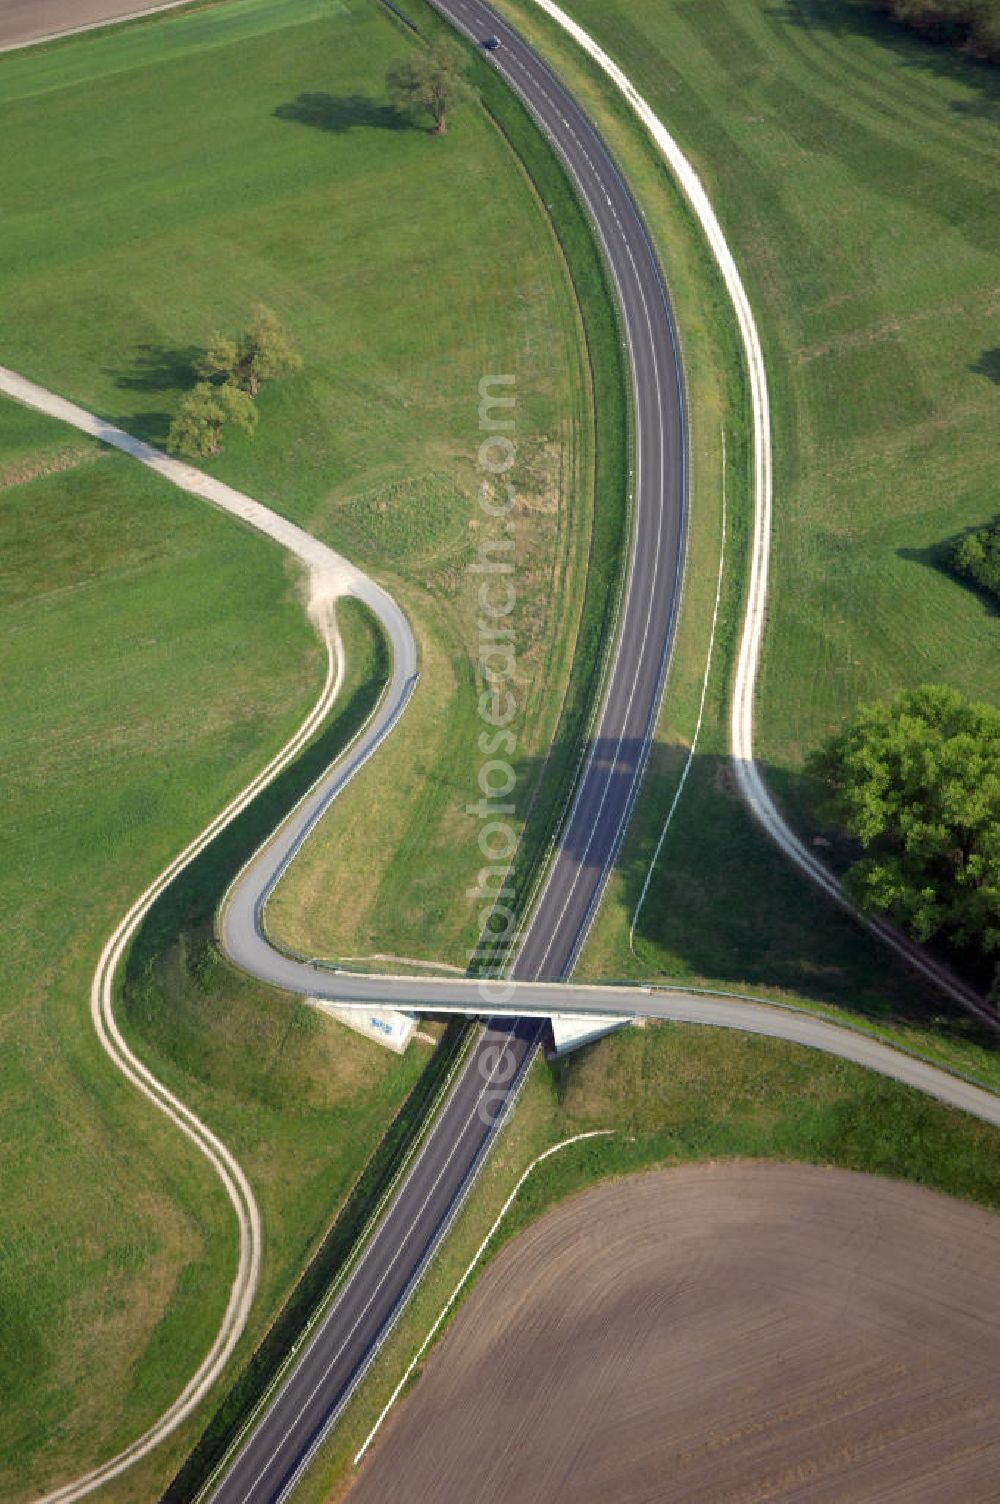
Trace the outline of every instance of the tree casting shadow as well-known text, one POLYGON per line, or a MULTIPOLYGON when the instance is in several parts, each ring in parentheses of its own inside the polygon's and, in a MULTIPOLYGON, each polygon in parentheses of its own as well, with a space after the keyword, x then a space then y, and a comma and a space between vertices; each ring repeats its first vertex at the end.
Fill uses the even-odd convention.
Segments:
MULTIPOLYGON (((132 363, 127 369, 104 368, 104 374, 112 376, 117 387, 125 391, 155 394, 185 394, 193 388, 198 380, 197 364, 204 354, 204 348, 194 344, 173 346, 156 342, 147 342, 136 347, 132 363)), ((145 412, 131 412, 112 420, 118 426, 146 442, 163 447, 174 415, 166 410, 152 410, 145 412)))
MULTIPOLYGON (((922 565, 965 589, 978 598, 989 617, 1000 617, 1000 601, 988 590, 977 585, 974 580, 963 575, 949 565, 948 558, 951 547, 966 535, 980 531, 984 524, 976 523, 963 530, 963 532, 943 541, 939 544, 924 548, 897 548, 896 553, 899 558, 922 565)), ((1000 522, 1000 518, 995 518, 993 522, 1000 522)))
MULTIPOLYGON (((729 977, 736 986, 778 988, 819 1003, 831 1003, 874 1017, 898 1016, 965 1037, 982 1037, 974 1025, 911 972, 902 970, 875 939, 808 882, 759 829, 742 802, 730 758, 706 754, 696 756, 636 926, 635 947, 647 981, 729 977)), ((815 777, 763 764, 760 768, 780 808, 816 855, 841 876, 861 850, 848 836, 829 830, 816 811, 823 795, 815 777)), ((657 813, 642 823, 642 839, 628 838, 616 866, 624 907, 634 915, 683 758, 658 750, 647 769, 639 802, 657 813)), ((984 992, 991 981, 992 966, 978 966, 968 953, 949 954, 942 948, 938 953, 984 992)), ((562 853, 586 868, 594 863, 583 831, 562 834, 562 853)), ((641 749, 634 743, 623 748, 623 768, 611 781, 625 783, 641 749)), ((612 765, 618 742, 593 747, 595 763, 612 765)), ((529 759, 516 766, 519 782, 537 771, 529 759)), ((593 979, 581 969, 580 980, 593 979)))

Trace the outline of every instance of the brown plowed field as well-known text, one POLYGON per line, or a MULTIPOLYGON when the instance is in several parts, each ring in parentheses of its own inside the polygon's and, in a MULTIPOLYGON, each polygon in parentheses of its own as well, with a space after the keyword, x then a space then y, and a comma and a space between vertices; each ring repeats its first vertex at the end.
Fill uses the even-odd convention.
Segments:
POLYGON ((555 1209, 514 1241, 484 1275, 350 1491, 350 1504, 787 1504, 993 1504, 1000 1499, 1000 1217, 913 1186, 835 1170, 754 1163, 724 1163, 657 1172, 596 1188, 555 1209))
POLYGON ((70 30, 120 18, 145 11, 159 9, 164 0, 0 0, 0 47, 10 47, 70 30))

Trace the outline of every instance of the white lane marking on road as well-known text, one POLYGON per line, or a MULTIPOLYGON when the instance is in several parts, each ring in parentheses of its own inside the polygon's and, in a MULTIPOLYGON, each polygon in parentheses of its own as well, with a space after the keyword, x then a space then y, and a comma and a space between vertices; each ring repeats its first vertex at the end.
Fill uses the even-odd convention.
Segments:
POLYGON ((696 724, 687 758, 670 806, 665 819, 631 919, 629 938, 630 951, 635 955, 634 937, 637 923, 667 834, 680 801, 696 752, 702 726, 712 664, 724 574, 726 529, 727 525, 726 477, 726 449, 725 428, 723 424, 722 429, 722 495, 720 552, 716 591, 711 628, 696 724))
POLYGON ((381 1427, 468 1281, 503 1222, 523 1186, 536 1167, 553 1155, 577 1143, 597 1137, 614 1135, 618 1130, 604 1129, 580 1133, 559 1142, 538 1155, 526 1168, 519 1178, 492 1225, 404 1373, 353 1460, 354 1468, 359 1465, 381 1427))
MULTIPOLYGON (((663 504, 658 507, 654 573, 647 605, 637 669, 631 685, 615 749, 614 766, 618 765, 639 680, 638 669, 642 663, 650 629, 660 565, 660 547, 663 525, 663 504)), ((597 834, 598 827, 612 784, 611 776, 605 778, 597 810, 589 829, 585 846, 575 870, 556 923, 552 927, 552 937, 535 973, 540 976, 550 953, 560 925, 576 892, 597 834)), ((567 832, 571 829, 575 813, 584 792, 585 782, 596 755, 600 731, 615 685, 615 676, 625 639, 625 622, 623 618, 601 715, 580 789, 566 825, 567 832)), ((648 335, 657 395, 657 414, 661 412, 660 399, 661 389, 658 354, 648 306, 629 243, 624 241, 638 286, 648 335)), ((664 458, 665 444, 661 425, 659 445, 659 497, 662 504, 664 484, 664 458)), ((649 738, 649 727, 644 733, 643 748, 637 756, 632 781, 638 780, 649 738)), ((607 872, 616 853, 616 840, 605 857, 602 872, 607 872)), ((639 527, 634 527, 633 558, 637 555, 639 527)), ((637 443, 637 467, 639 462, 637 443)))
MULTIPOLYGON (((274 1504, 284 1504, 298 1485, 320 1447, 339 1417, 344 1406, 367 1375, 369 1369, 393 1331, 404 1307, 398 1306, 390 1322, 382 1331, 351 1386, 350 1392, 330 1416, 280 1495, 274 1504)), ((508 1120, 527 1079, 531 1058, 544 1030, 540 1025, 531 1040, 516 1087, 508 1096, 490 1136, 490 1145, 508 1120)), ((454 1221, 465 1202, 465 1198, 477 1180, 485 1159, 484 1154, 479 1160, 469 1181, 450 1211, 440 1233, 437 1247, 447 1235, 454 1221)), ((414 1280, 414 1289, 434 1251, 421 1261, 414 1280)))
MULTIPOLYGON (((596 755, 596 739, 592 738, 591 746, 582 771, 579 777, 564 827, 565 832, 571 828, 596 755)), ((615 215, 636 278, 649 332, 652 363, 657 375, 657 388, 659 389, 658 357, 648 308, 629 245, 620 222, 615 215)), ((634 495, 637 499, 641 493, 641 463, 642 435, 641 416, 637 408, 635 415, 635 478, 634 495)), ((596 720, 597 728, 602 722, 614 684, 614 676, 622 649, 623 633, 619 633, 614 656, 601 708, 596 720)), ((620 308, 625 308, 624 293, 602 230, 595 218, 591 216, 595 230, 605 247, 605 262, 616 284, 620 308)), ((625 594, 627 599, 634 573, 638 546, 638 527, 633 525, 628 572, 625 594)), ((595 164, 571 127, 573 141, 599 184, 602 180, 595 164)), ((560 149, 559 153, 571 176, 577 182, 586 199, 589 187, 580 176, 575 166, 560 149)), ((551 865, 535 906, 536 914, 549 889, 558 861, 558 852, 551 865)), ((638 391, 638 378, 635 352, 630 342, 626 342, 631 363, 633 391, 638 391)), ((536 978, 540 976, 554 941, 557 926, 553 926, 552 936, 540 961, 535 969, 536 978)), ((560 920, 565 913, 576 887, 582 863, 578 868, 559 916, 560 920)), ((551 109, 555 109, 554 102, 541 86, 535 85, 551 109)), ((513 964, 516 966, 529 937, 526 933, 513 964)), ((660 457, 662 487, 663 446, 661 430, 660 457)), ((512 85, 521 97, 525 97, 524 91, 511 79, 512 85)), ((588 852, 593 839, 593 830, 587 848, 588 852)), ((620 751, 622 735, 617 745, 620 751)), ((647 614, 646 631, 650 619, 647 614)))
MULTIPOLYGON (((484 1099, 492 1089, 505 1054, 500 1051, 488 1077, 483 1079, 471 1110, 419 1208, 412 1219, 404 1236, 357 1318, 281 1436, 277 1444, 259 1470, 243 1497, 242 1504, 248 1504, 256 1488, 285 1444, 362 1323, 397 1264, 420 1218, 427 1207, 463 1142, 465 1133, 479 1113, 484 1099)), ((303 1356, 302 1363, 322 1339, 336 1308, 335 1306, 321 1325, 303 1356)), ((500 1032, 501 1039, 514 1037, 517 1020, 515 1016, 505 1032, 500 1032)), ((354 1282, 358 1269, 365 1267, 362 1260, 340 1298, 354 1282)), ((251 1436, 241 1456, 245 1454, 252 1442, 251 1436)))
MULTIPOLYGON (((605 859, 586 915, 574 940, 566 970, 571 970, 588 931, 613 864, 638 791, 655 724, 654 714, 645 729, 642 745, 637 757, 636 771, 625 807, 617 825, 615 835, 605 859)), ((648 327, 652 331, 649 311, 630 245, 621 221, 610 197, 607 202, 612 203, 612 214, 634 272, 648 327)), ((679 390, 682 423, 684 418, 684 402, 681 381, 680 366, 672 320, 661 280, 660 291, 664 299, 671 342, 675 375, 679 390)), ((593 745, 579 778, 564 829, 571 828, 597 746, 593 745)), ((603 181, 595 163, 573 128, 569 126, 569 132, 576 148, 601 186, 603 181)), ((558 142, 552 141, 572 177, 586 196, 586 185, 558 142)), ((608 687, 597 721, 603 718, 613 682, 621 644, 620 637, 613 666, 608 678, 608 687)), ((661 654, 660 673, 660 689, 656 700, 661 699, 666 666, 672 642, 672 633, 661 654)), ((535 79, 533 83, 534 92, 545 101, 551 111, 558 113, 558 109, 552 97, 535 79)), ((558 861, 553 859, 535 907, 536 913, 551 883, 558 861)), ((636 407, 636 474, 638 478, 641 450, 641 417, 636 407)), ((614 160, 607 155, 607 165, 619 183, 623 193, 628 197, 628 187, 614 160)), ((559 916, 561 920, 573 896, 582 871, 582 862, 575 873, 565 902, 559 916)), ((661 491, 663 487, 664 455, 664 440, 661 422, 659 452, 661 491)), ((659 391, 659 371, 658 350, 651 336, 652 361, 659 391)), ((624 310, 624 301, 617 273, 608 253, 607 260, 618 290, 620 304, 624 310)), ((626 593, 631 585, 637 540, 634 536, 626 593)), ((638 387, 634 354, 625 340, 622 345, 630 350, 634 390, 638 387)), ((508 83, 525 99, 525 92, 514 80, 508 68, 508 83)), ((640 216, 638 216, 639 229, 651 251, 652 245, 640 216)), ((551 949, 551 942, 535 972, 536 978, 540 975, 551 949)), ((510 54, 514 66, 520 66, 527 76, 527 69, 512 50, 510 54)), ((644 634, 643 647, 648 636, 651 607, 650 603, 644 634)), ((598 225, 594 225, 609 254, 611 252, 598 225)), ((686 476, 686 444, 682 454, 682 464, 686 476)), ((518 952, 518 960, 527 941, 527 934, 518 952)), ((546 64, 542 61, 540 66, 554 78, 546 64)), ((656 572, 659 573, 660 557, 657 549, 656 572)), ((630 708, 636 685, 634 680, 629 703, 630 708)), ((637 498, 640 493, 637 478, 634 493, 637 498)), ((583 859, 588 855, 593 836, 593 832, 583 859)), ((511 40, 519 40, 516 33, 510 32, 511 40)), ((657 522, 662 529, 662 513, 657 522)), ((620 736, 618 746, 620 752, 622 740, 620 736)), ((609 788, 605 785, 605 798, 609 788)), ((686 482, 686 478, 682 485, 682 493, 686 482)), ((602 797, 601 811, 605 801, 602 797)), ((674 605, 676 610, 676 591, 674 605)))
MULTIPOLYGON (((323 1442, 339 1418, 342 1410, 367 1375, 369 1370, 394 1330, 406 1302, 395 1310, 388 1325, 383 1329, 352 1384, 350 1391, 330 1416, 280 1495, 274 1504, 283 1504, 295 1490, 323 1442)), ((490 1137, 489 1147, 509 1118, 527 1079, 531 1058, 543 1032, 540 1026, 530 1042, 529 1051, 523 1063, 520 1078, 515 1088, 508 1096, 490 1137)), ((441 1230, 435 1249, 448 1234, 467 1197, 478 1178, 485 1160, 485 1153, 480 1158, 470 1179, 451 1209, 441 1230)), ((422 1259, 416 1272, 413 1288, 422 1276, 434 1249, 422 1259)))

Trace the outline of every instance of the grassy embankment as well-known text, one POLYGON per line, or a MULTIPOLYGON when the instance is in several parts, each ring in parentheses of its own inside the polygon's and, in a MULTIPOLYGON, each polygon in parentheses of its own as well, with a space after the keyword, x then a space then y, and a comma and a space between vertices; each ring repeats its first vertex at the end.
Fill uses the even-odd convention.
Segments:
MULTIPOLYGON (((569 367, 568 405, 555 421, 574 450, 573 493, 595 501, 565 543, 550 580, 533 513, 564 507, 557 473, 549 470, 549 489, 539 498, 537 465, 546 466, 553 448, 525 432, 519 372, 513 434, 520 456, 511 474, 518 498, 511 520, 517 566, 511 580, 518 606, 508 619, 517 660, 515 693, 522 708, 510 726, 516 737, 513 823, 521 837, 509 882, 513 905, 525 912, 545 862, 552 830, 567 801, 603 673, 614 622, 627 544, 627 410, 623 360, 612 296, 588 223, 564 172, 522 107, 483 59, 467 48, 468 73, 497 129, 515 151, 537 198, 545 203, 555 231, 551 251, 571 279, 586 347, 585 368, 569 367), (592 393, 593 416, 581 406, 581 392, 592 393)), ((466 806, 480 798, 471 750, 483 723, 478 719, 471 664, 461 666, 448 698, 428 697, 413 718, 412 737, 395 742, 378 766, 365 770, 323 823, 280 884, 268 906, 268 929, 280 942, 301 953, 386 965, 385 956, 435 960, 453 966, 467 963, 481 906, 465 896, 483 863, 466 806), (372 835, 367 814, 376 809, 377 862, 371 864, 372 835)), ((447 583, 468 646, 475 630, 476 583, 449 576, 447 583)), ((427 37, 450 31, 423 0, 412 0, 406 9, 427 37)))
MULTIPOLYGON (((544 215, 501 137, 477 109, 463 111, 444 142, 400 125, 385 107, 383 72, 408 44, 373 6, 237 0, 0 60, 0 118, 9 148, 0 278, 5 308, 4 362, 156 442, 190 379, 190 354, 215 326, 237 327, 256 298, 271 304, 292 330, 306 361, 303 376, 264 393, 257 441, 231 444, 212 468, 372 565, 385 564, 423 633, 423 682, 405 731, 422 759, 427 702, 440 749, 449 703, 470 674, 458 587, 471 544, 478 377, 486 371, 517 371, 527 579, 544 578, 530 641, 537 662, 571 591, 558 589, 587 544, 574 478, 585 473, 586 392, 575 306, 544 215), (380 235, 370 235, 371 204, 380 204, 380 235)), ((5 404, 3 457, 6 517, 12 621, 5 693, 14 817, 4 899, 17 941, 4 1018, 12 1076, 4 1096, 5 1159, 14 1170, 2 1220, 18 1230, 1 1303, 20 1357, 6 1370, 2 1492, 17 1499, 84 1468, 135 1435, 182 1386, 223 1307, 236 1247, 227 1205, 202 1162, 121 1086, 90 1031, 86 988, 101 941, 139 888, 281 744, 319 687, 319 655, 278 552, 129 464, 5 404)), ((283 1297, 420 1068, 419 1055, 401 1064, 228 972, 208 944, 208 915, 239 841, 210 856, 155 915, 135 951, 124 1022, 149 1062, 227 1138, 248 1168, 264 1213, 266 1258, 261 1300, 239 1361, 283 1297)), ((376 687, 379 646, 364 617, 345 613, 353 676, 341 705, 341 737, 376 687)), ((152 1496, 193 1440, 198 1419, 106 1496, 152 1496)), ((458 739, 441 782, 475 775, 475 749, 458 739)), ((424 830, 441 863, 444 842, 433 811, 424 830)), ((544 705, 526 718, 542 746, 547 735, 544 705)), ((414 755, 407 790, 424 776, 414 755)))
MULTIPOLYGON (((3 1016, 4 1267, 0 1303, 5 1333, 0 1474, 5 1498, 25 1497, 110 1452, 151 1420, 177 1392, 209 1342, 235 1268, 235 1230, 228 1202, 202 1159, 120 1079, 98 1046, 89 1016, 88 987, 100 944, 137 892, 257 769, 292 730, 319 687, 321 664, 292 581, 277 550, 118 456, 5 402, 0 407, 0 464, 11 481, 2 490, 5 748, 7 860, 0 884, 9 937, 3 1016)), ((264 1215, 267 1245, 261 1317, 282 1292, 419 1070, 419 1059, 401 1064, 361 1040, 343 1039, 302 1007, 277 1006, 264 990, 223 971, 165 994, 157 1026, 168 1050, 190 1067, 173 1078, 237 1150, 252 1176, 264 1215)))
POLYGON ((49 84, 70 71, 55 48, 37 68, 44 117, 29 97, 11 104, 12 115, 33 121, 33 163, 20 208, 39 202, 38 161, 57 160, 72 193, 60 220, 59 264, 41 250, 32 224, 9 273, 25 316, 9 360, 157 439, 189 378, 187 357, 217 324, 237 328, 255 297, 274 305, 304 354, 304 374, 265 393, 255 440, 234 436, 213 469, 264 497, 380 574, 412 614, 423 651, 420 692, 374 789, 353 789, 340 819, 344 863, 318 881, 317 929, 335 924, 331 948, 346 951, 396 950, 415 937, 421 955, 462 955, 474 932, 476 909, 464 896, 465 879, 479 868, 474 823, 463 812, 480 763, 471 670, 475 641, 475 591, 465 573, 484 525, 476 507, 479 380, 500 371, 517 375, 518 607, 513 623, 520 652, 522 812, 552 735, 567 675, 589 535, 592 455, 590 382, 574 297, 543 207, 500 134, 479 109, 461 110, 442 140, 401 121, 388 106, 383 74, 413 42, 372 2, 331 7, 322 0, 241 0, 185 17, 127 29, 116 41, 85 39, 72 74, 113 77, 113 105, 62 151, 67 121, 80 107, 81 91, 49 84), (138 85, 147 64, 128 66, 160 26, 184 32, 159 43, 157 101, 138 85), (350 870, 350 897, 330 916, 327 888, 350 870), (243 90, 218 88, 238 43, 243 90), (378 894, 389 863, 407 876, 402 889, 378 894), (399 907, 389 934, 369 933, 399 907), (356 810, 367 826, 357 855, 356 810))
POLYGON ((546 1147, 590 1129, 613 1129, 615 1134, 571 1147, 552 1157, 529 1178, 487 1257, 555 1201, 604 1177, 705 1158, 753 1157, 832 1165, 914 1181, 1000 1210, 996 1131, 857 1067, 775 1041, 675 1025, 652 1025, 614 1035, 553 1066, 536 1063, 516 1112, 447 1243, 369 1376, 300 1489, 305 1504, 342 1499, 353 1474, 351 1460, 528 1163, 546 1147))
MULTIPOLYGON (((604 1175, 705 1156, 749 1155, 825 1163, 911 1179, 1000 1209, 995 1131, 857 1068, 772 1041, 654 1025, 608 1039, 553 1069, 536 1066, 515 1118, 439 1260, 302 1492, 307 1501, 342 1496, 353 1455, 525 1165, 545 1146, 591 1127, 615 1127, 616 1137, 583 1144, 550 1161, 524 1191, 504 1237, 559 1197, 604 1175)), ((628 960, 626 872, 591 949, 592 968, 607 974, 697 976, 774 991, 813 1004, 839 1000, 880 1017, 925 1019, 935 1001, 800 886, 747 823, 722 770, 728 676, 738 617, 742 570, 732 572, 721 614, 718 667, 709 698, 705 747, 664 865, 674 886, 654 893, 637 964, 628 960)), ((875 575, 878 621, 891 622, 894 596, 910 616, 868 654, 872 617, 833 619, 831 630, 852 636, 854 660, 842 669, 872 676, 866 694, 911 679, 990 671, 987 630, 972 602, 942 577, 895 553, 915 531, 930 546, 989 501, 982 487, 988 399, 955 351, 967 347, 975 315, 941 336, 955 341, 941 396, 940 425, 965 425, 970 446, 960 459, 969 494, 951 504, 920 470, 897 496, 868 475, 847 540, 843 515, 825 536, 831 492, 857 486, 882 452, 877 420, 862 448, 868 402, 858 390, 839 451, 839 478, 821 471, 822 426, 805 420, 824 383, 803 357, 779 375, 779 496, 790 497, 775 540, 778 554, 812 527, 810 588, 839 593, 843 608, 866 575, 875 575), (913 628, 930 608, 943 620, 944 638, 924 637, 913 628), (827 576, 830 549, 854 577, 827 576), (908 598, 909 569, 924 586, 923 600, 908 598)), ((745 550, 748 494, 737 349, 725 303, 686 214, 626 115, 528 8, 505 7, 559 62, 601 123, 637 187, 669 272, 683 336, 693 404, 695 507, 685 619, 653 777, 631 844, 632 869, 651 849, 695 719, 718 559, 720 416, 727 415, 731 561, 745 550)), ((809 107, 778 73, 788 49, 742 50, 738 35, 718 58, 716 32, 736 8, 644 8, 643 19, 685 29, 669 50, 654 48, 628 17, 595 7, 583 18, 613 50, 631 47, 639 84, 676 124, 670 105, 685 100, 688 144, 715 191, 721 175, 735 195, 750 147, 775 135, 777 118, 793 107, 799 130, 808 124, 809 107), (710 159, 698 144, 741 110, 749 116, 737 151, 710 159), (769 107, 731 87, 754 69, 770 73, 769 107), (693 99, 682 77, 690 57, 700 73, 704 95, 693 99)), ((786 281, 780 311, 790 318, 861 320, 863 329, 831 350, 831 362, 872 359, 875 393, 895 377, 893 351, 880 349, 876 308, 898 269, 881 262, 874 290, 865 231, 881 238, 870 202, 859 223, 847 215, 851 166, 840 162, 842 214, 818 213, 839 153, 858 138, 837 123, 809 165, 820 177, 805 225, 814 227, 789 253, 812 296, 802 304, 786 281), (805 246, 819 255, 825 237, 835 237, 823 259, 827 278, 844 261, 843 281, 826 306, 801 262, 805 246), (850 306, 852 243, 868 266, 859 306, 850 306)), ((803 660, 784 679, 788 715, 813 718, 788 766, 847 709, 858 690, 839 682, 838 651, 821 652, 823 624, 798 644, 803 660)), ((907 69, 903 57, 893 69, 890 120, 900 142, 900 91, 916 90, 905 148, 920 157, 920 94, 937 95, 929 152, 939 149, 942 126, 959 145, 964 120, 976 120, 975 75, 947 78, 907 69)), ((793 232, 788 221, 761 225, 792 193, 789 170, 800 157, 786 133, 782 172, 773 165, 772 189, 746 186, 741 217, 722 215, 744 266, 740 226, 754 228, 757 254, 772 273, 793 232)), ((894 1034, 998 1083, 995 1056, 961 1037, 936 1040, 931 1031, 895 1023, 894 1034)), ((904 382, 899 432, 887 447, 901 482, 906 446, 935 445, 939 478, 948 460, 948 440, 922 430, 904 382)), ((872 193, 894 219, 940 221, 942 206, 892 189, 888 163, 872 193)), ((867 152, 890 151, 874 118, 870 93, 881 43, 845 34, 837 45, 867 51, 863 109, 867 152)), ((962 304, 961 282, 982 259, 971 251, 943 279, 943 298, 962 304)), ((754 7, 739 7, 741 18, 771 29, 788 25, 754 7)), ((923 327, 900 330, 903 343, 936 338, 930 311, 923 327)), ((758 274, 751 289, 762 325, 769 306, 758 274)), ((809 610, 809 595, 792 583, 791 609, 809 610)), ((906 270, 899 267, 896 304, 907 305, 906 270)), ((975 237, 975 204, 967 199, 965 235, 975 237)), ((919 235, 912 249, 911 276, 926 251, 919 235)), ((925 395, 935 387, 924 351, 925 395)), ((785 572, 805 567, 794 552, 785 572)))
MULTIPOLYGON (((1000 696, 996 625, 978 597, 934 565, 938 542, 994 513, 988 464, 997 399, 988 346, 997 269, 985 186, 1000 157, 993 74, 846 8, 724 3, 706 7, 579 4, 571 9, 627 70, 687 150, 706 183, 746 282, 765 344, 773 408, 776 469, 773 581, 759 713, 759 749, 773 787, 807 837, 820 828, 815 789, 802 775, 803 757, 862 700, 930 679, 991 698, 1000 696)), ((529 5, 505 0, 505 11, 541 46, 589 104, 630 175, 658 243, 678 313, 692 398, 694 508, 684 615, 651 774, 614 881, 581 965, 586 975, 703 982, 848 1009, 894 1025, 919 1049, 953 1028, 939 999, 807 888, 746 818, 726 766, 728 693, 744 583, 749 500, 743 390, 736 337, 724 293, 691 219, 630 113, 574 47, 529 5), (727 423, 729 519, 727 581, 699 751, 630 954, 629 920, 695 724, 715 588, 720 514, 719 421, 727 423)), ((966 1069, 983 1069, 960 1022, 941 1045, 966 1069)))

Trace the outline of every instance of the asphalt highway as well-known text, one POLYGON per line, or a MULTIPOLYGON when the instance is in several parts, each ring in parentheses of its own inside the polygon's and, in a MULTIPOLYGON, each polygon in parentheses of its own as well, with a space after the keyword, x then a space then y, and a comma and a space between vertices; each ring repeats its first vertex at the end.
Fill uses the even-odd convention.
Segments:
MULTIPOLYGON (((265 533, 301 561, 310 574, 312 613, 331 650, 329 683, 308 718, 275 760, 142 894, 109 941, 94 980, 102 1007, 97 1034, 125 1075, 201 1145, 197 1128, 229 1166, 228 1151, 101 1026, 114 1031, 111 995, 117 957, 157 892, 297 753, 336 693, 335 599, 354 593, 379 615, 393 648, 393 673, 385 697, 361 737, 323 777, 235 882, 220 917, 223 945, 239 965, 286 990, 342 1002, 387 1003, 406 1008, 493 1014, 455 1080, 437 1120, 345 1282, 213 1489, 218 1501, 276 1501, 287 1497, 387 1335, 484 1160, 530 1064, 549 1016, 562 1012, 669 1019, 772 1035, 859 1063, 1000 1127, 1000 1097, 866 1035, 799 1012, 736 999, 641 988, 590 987, 566 982, 620 845, 645 762, 673 632, 682 561, 686 478, 681 380, 666 294, 644 227, 611 158, 592 127, 548 70, 492 10, 474 0, 436 0, 439 9, 473 41, 497 34, 503 43, 491 60, 552 139, 590 212, 614 282, 632 371, 636 443, 633 540, 608 684, 568 821, 508 983, 489 986, 471 979, 365 977, 282 955, 267 943, 263 925, 267 895, 324 811, 394 725, 412 694, 419 668, 410 624, 385 591, 342 558, 259 503, 165 456, 13 372, 0 369, 0 390, 127 452, 174 483, 265 533)), ((252 1192, 244 1183, 245 1201, 233 1195, 241 1226, 241 1269, 223 1327, 200 1369, 175 1405, 123 1453, 49 1497, 70 1504, 117 1475, 160 1442, 214 1382, 240 1333, 255 1284, 260 1238, 252 1192)), ((85 25, 122 15, 122 0, 0 0, 0 47, 17 45, 27 21, 50 30, 55 18, 85 25)))
MULTIPOLYGON (((635 440, 633 523, 629 568, 606 692, 585 756, 584 770, 542 894, 523 939, 511 974, 521 979, 560 978, 569 974, 616 857, 642 777, 659 702, 679 599, 686 504, 686 458, 682 380, 670 310, 661 272, 640 215, 611 156, 591 123, 539 58, 497 14, 479 0, 438 0, 438 8, 474 41, 497 34, 503 44, 491 57, 497 68, 526 103, 563 158, 597 229, 618 295, 631 360, 635 440)), ((265 937, 266 901, 310 831, 401 713, 415 667, 411 634, 397 607, 388 618, 381 602, 371 601, 391 635, 395 669, 393 685, 363 736, 323 777, 274 838, 242 872, 223 905, 220 931, 225 950, 238 965, 267 981, 291 991, 349 1000, 330 981, 319 987, 311 964, 278 952, 265 937)), ((379 983, 364 990, 366 1001, 379 997, 379 983)))
POLYGON ((287 1497, 378 1351, 470 1185, 530 1061, 543 1027, 542 1021, 512 1018, 487 1027, 449 1096, 433 1130, 352 1273, 319 1324, 211 1498, 222 1501, 272 1501, 287 1497))
MULTIPOLYGON (((531 111, 560 154, 592 219, 615 287, 631 367, 635 444, 631 554, 606 688, 570 811, 544 888, 521 942, 511 975, 522 983, 568 976, 615 860, 640 783, 661 695, 679 599, 685 521, 686 473, 683 388, 669 305, 659 266, 637 208, 611 156, 590 121, 540 59, 495 12, 477 0, 434 0, 439 10, 473 42, 495 34, 503 42, 490 59, 531 111)), ((418 1158, 336 1299, 253 1427, 211 1497, 219 1504, 273 1504, 287 1496, 378 1350, 471 1183, 526 1072, 545 1025, 542 1018, 519 1016, 509 1001, 510 1017, 495 1016, 478 1040, 418 1158)), ((409 664, 395 672, 394 682, 362 740, 324 776, 276 837, 245 869, 228 895, 221 916, 222 944, 237 964, 280 987, 318 997, 419 1004, 407 984, 326 971, 279 953, 265 939, 263 920, 267 897, 314 824, 399 715, 413 684, 409 664)), ((498 996, 469 981, 469 1010, 484 1013, 498 996)), ((435 1006, 433 982, 423 1006, 435 1006)))

